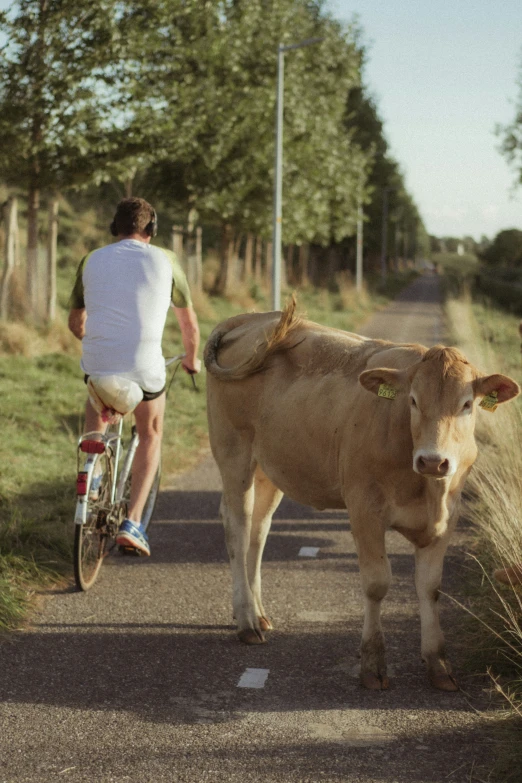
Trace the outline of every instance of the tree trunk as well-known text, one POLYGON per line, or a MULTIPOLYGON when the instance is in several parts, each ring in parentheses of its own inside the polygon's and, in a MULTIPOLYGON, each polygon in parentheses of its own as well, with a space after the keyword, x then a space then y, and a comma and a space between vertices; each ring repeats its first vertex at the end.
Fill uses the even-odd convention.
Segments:
POLYGON ((48 239, 47 246, 47 279, 46 302, 46 319, 47 323, 51 323, 55 320, 56 314, 56 297, 57 293, 56 276, 57 246, 58 222, 58 214, 59 204, 57 195, 53 194, 50 200, 49 205, 48 239))
POLYGON ((38 320, 38 253, 38 215, 40 203, 40 193, 37 187, 31 186, 28 195, 28 214, 27 237, 26 270, 26 289, 27 305, 30 313, 34 320, 38 320))
POLYGON ((272 241, 266 241, 266 253, 265 257, 266 261, 265 272, 265 281, 267 285, 272 285, 272 279, 273 257, 273 245, 272 241))
POLYGON ((293 260, 295 244, 291 243, 287 247, 286 257, 285 262, 282 266, 282 281, 281 279, 282 288, 288 286, 288 281, 293 279, 293 260))
POLYGON ((231 263, 229 273, 229 277, 232 284, 239 280, 242 280, 244 275, 244 265, 241 257, 241 253, 243 238, 241 234, 237 234, 234 239, 231 252, 232 252, 231 263))
POLYGON ((243 280, 248 281, 252 278, 253 274, 253 258, 254 240, 254 236, 252 233, 248 233, 246 239, 245 256, 243 274, 243 280))
POLYGON ((221 264, 219 274, 215 284, 215 293, 222 296, 226 295, 230 289, 231 285, 234 247, 234 234, 231 224, 224 224, 222 228, 221 255, 221 264))
POLYGON ((339 261, 337 249, 336 245, 330 245, 327 251, 327 278, 326 283, 329 288, 333 286, 335 282, 337 274, 339 270, 339 261))
POLYGON ((196 229, 195 256, 195 269, 196 273, 195 278, 195 288, 198 292, 202 292, 203 288, 203 275, 202 252, 202 227, 198 226, 196 229))
POLYGON ((188 237, 186 245, 187 267, 187 277, 190 287, 194 290, 201 291, 203 274, 202 269, 202 230, 199 226, 192 230, 188 237))
POLYGON ((309 284, 308 268, 309 248, 309 244, 302 244, 299 248, 298 273, 298 283, 303 287, 309 284))
POLYGON ((263 244, 263 239, 259 236, 257 236, 255 245, 254 266, 254 280, 258 283, 260 283, 262 278, 262 266, 263 244))
POLYGON ((177 257, 178 262, 183 266, 183 227, 178 225, 172 225, 172 247, 173 251, 177 257))
POLYGON ((0 319, 7 320, 9 316, 9 297, 11 280, 16 263, 18 226, 17 217, 17 197, 11 196, 8 200, 4 208, 5 232, 5 262, 1 281, 0 282, 0 319))

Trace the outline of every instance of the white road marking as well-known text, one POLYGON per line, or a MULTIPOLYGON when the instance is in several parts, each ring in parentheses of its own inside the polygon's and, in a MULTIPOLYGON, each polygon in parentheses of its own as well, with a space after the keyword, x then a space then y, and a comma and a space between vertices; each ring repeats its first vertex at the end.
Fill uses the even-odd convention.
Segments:
POLYGON ((298 556, 303 557, 316 557, 319 551, 319 547, 305 547, 301 547, 299 551, 298 556))
POLYGON ((242 675, 238 683, 237 687, 242 688, 263 688, 269 673, 269 669, 251 668, 247 668, 245 672, 242 675))

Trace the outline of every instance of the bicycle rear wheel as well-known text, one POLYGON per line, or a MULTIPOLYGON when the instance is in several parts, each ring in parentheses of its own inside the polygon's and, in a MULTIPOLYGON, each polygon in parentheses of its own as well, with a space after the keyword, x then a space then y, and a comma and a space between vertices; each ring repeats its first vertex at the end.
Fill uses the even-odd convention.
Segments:
POLYGON ((111 474, 111 461, 106 452, 96 455, 93 469, 88 476, 85 488, 85 502, 87 506, 85 518, 85 523, 75 523, 74 553, 73 557, 75 582, 78 590, 86 591, 91 588, 97 578, 107 550, 108 534, 108 516, 110 512, 111 474), (92 488, 93 476, 101 473, 102 477, 99 489, 95 494, 92 488))

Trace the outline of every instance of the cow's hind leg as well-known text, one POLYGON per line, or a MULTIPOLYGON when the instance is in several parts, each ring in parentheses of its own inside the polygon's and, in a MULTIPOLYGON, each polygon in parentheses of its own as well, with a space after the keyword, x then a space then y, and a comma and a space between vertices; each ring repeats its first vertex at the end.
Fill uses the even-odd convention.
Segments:
POLYGON ((226 542, 231 567, 233 587, 233 612, 238 625, 238 634, 241 641, 250 644, 259 644, 265 641, 258 616, 258 611, 248 578, 247 562, 250 545, 251 528, 254 505, 254 487, 253 480, 255 465, 252 461, 250 445, 238 438, 228 450, 225 460, 217 460, 220 465, 223 484, 223 492, 220 510, 220 514, 224 525, 226 542))
POLYGON ((439 621, 438 600, 442 574, 444 555, 446 551, 450 532, 423 548, 416 548, 415 553, 416 568, 415 573, 415 583, 420 606, 421 630, 421 655, 426 664, 431 684, 438 689, 446 691, 458 691, 458 686, 451 672, 451 667, 445 656, 444 638, 439 621))
POLYGON ((272 517, 282 498, 283 494, 268 478, 258 465, 254 477, 254 503, 247 563, 248 577, 256 608, 260 629, 264 631, 272 629, 272 625, 264 609, 261 596, 261 567, 262 557, 267 536, 271 525, 272 517))
POLYGON ((391 569, 385 549, 385 540, 384 529, 367 526, 357 526, 352 520, 352 530, 357 547, 364 604, 364 619, 361 648, 361 669, 360 678, 363 686, 373 690, 383 690, 389 687, 386 665, 384 638, 381 625, 380 614, 381 602, 387 594, 391 580, 391 569))

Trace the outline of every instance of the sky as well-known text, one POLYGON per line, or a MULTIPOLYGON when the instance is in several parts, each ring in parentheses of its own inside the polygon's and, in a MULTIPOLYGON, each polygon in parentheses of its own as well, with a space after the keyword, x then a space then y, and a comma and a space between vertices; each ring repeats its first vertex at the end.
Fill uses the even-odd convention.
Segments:
POLYGON ((483 235, 493 238, 501 229, 522 227, 522 185, 512 193, 516 174, 498 150, 500 140, 495 134, 495 126, 510 124, 515 116, 515 106, 519 92, 517 78, 522 72, 522 0, 328 0, 328 7, 336 18, 349 21, 357 13, 369 51, 364 80, 376 99, 391 153, 397 159, 405 176, 407 186, 417 205, 429 232, 437 236, 472 236, 478 240, 483 235))

